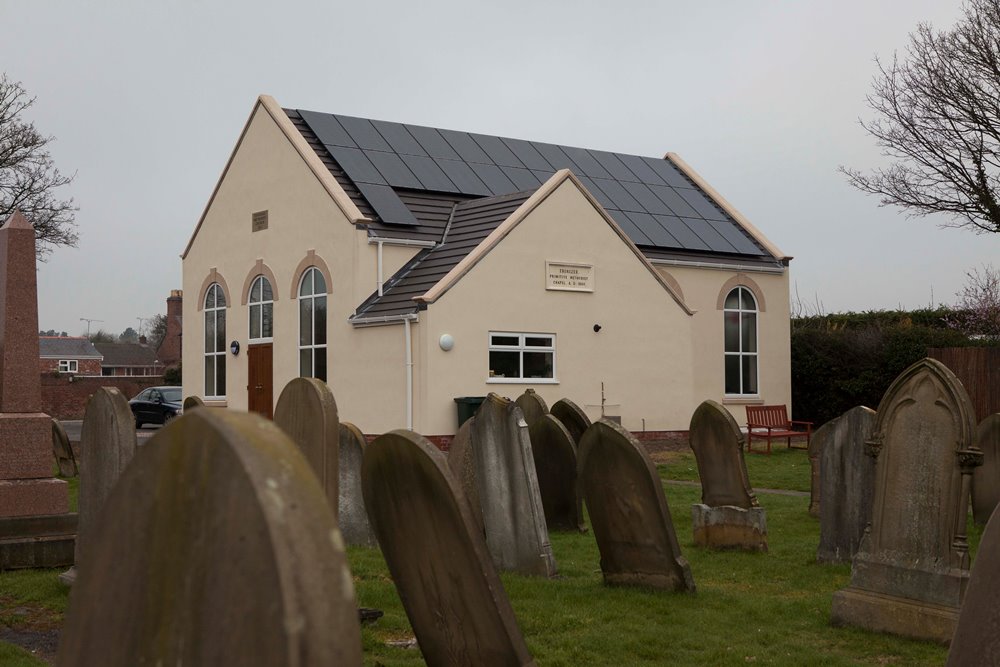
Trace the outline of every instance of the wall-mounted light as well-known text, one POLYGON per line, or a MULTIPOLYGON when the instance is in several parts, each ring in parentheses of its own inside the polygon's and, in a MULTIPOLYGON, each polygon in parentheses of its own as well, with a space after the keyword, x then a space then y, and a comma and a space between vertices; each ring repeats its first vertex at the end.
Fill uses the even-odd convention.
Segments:
POLYGON ((236 356, 239 354, 240 346, 239 341, 233 340, 230 344, 230 350, 232 355, 236 356))
POLYGON ((602 328, 603 327, 599 324, 594 324, 593 326, 593 330, 595 333, 600 332, 600 331, 602 328))
POLYGON ((442 350, 447 352, 454 348, 454 338, 449 334, 442 334, 439 340, 439 345, 442 350))

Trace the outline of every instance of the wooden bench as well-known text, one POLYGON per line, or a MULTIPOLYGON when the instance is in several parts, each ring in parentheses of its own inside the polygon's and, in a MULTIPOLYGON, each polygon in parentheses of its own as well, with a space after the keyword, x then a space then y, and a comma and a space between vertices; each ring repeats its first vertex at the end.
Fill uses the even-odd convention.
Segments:
POLYGON ((753 453, 770 454, 772 438, 786 438, 788 447, 792 449, 791 440, 793 436, 805 436, 807 449, 811 438, 812 422, 789 420, 786 405, 767 405, 753 406, 747 405, 746 410, 748 431, 747 436, 747 451, 753 453), (767 440, 767 451, 753 451, 752 442, 754 437, 767 440), (805 430, 796 430, 794 426, 804 426, 805 430))

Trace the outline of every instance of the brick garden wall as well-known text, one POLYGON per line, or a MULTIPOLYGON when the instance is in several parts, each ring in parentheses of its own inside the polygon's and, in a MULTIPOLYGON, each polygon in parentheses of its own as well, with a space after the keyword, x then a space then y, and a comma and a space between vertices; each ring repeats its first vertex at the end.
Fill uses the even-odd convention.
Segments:
POLYGON ((55 376, 49 373, 41 374, 41 388, 43 411, 53 417, 59 419, 82 419, 88 397, 101 386, 117 387, 127 398, 131 398, 147 387, 164 384, 162 376, 102 377, 74 377, 66 375, 55 376))
MULTIPOLYGON (((101 375, 101 359, 78 359, 78 367, 77 374, 82 375, 101 375)), ((59 363, 60 359, 52 358, 40 358, 40 372, 45 373, 55 373, 59 371, 59 363)), ((64 359, 74 359, 74 357, 64 357, 64 359)))

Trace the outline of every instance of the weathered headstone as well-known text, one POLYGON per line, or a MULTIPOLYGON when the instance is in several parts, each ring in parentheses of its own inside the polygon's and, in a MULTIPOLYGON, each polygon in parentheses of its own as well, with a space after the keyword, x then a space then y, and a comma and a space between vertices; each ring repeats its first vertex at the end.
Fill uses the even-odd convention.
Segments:
POLYGON ((447 455, 448 464, 452 474, 462 488, 464 497, 470 505, 471 511, 481 534, 485 536, 483 521, 482 507, 476 482, 476 460, 472 449, 471 436, 471 430, 475 417, 473 416, 461 425, 450 443, 447 455))
POLYGON ((58 467, 60 476, 68 478, 75 477, 78 473, 77 463, 67 434, 61 423, 57 419, 52 419, 52 432, 53 454, 58 467))
POLYGON ((529 428, 539 419, 550 412, 544 400, 532 388, 528 388, 515 401, 520 409, 529 428))
POLYGON ((872 434, 865 448, 877 460, 872 518, 853 561, 850 586, 834 593, 831 616, 832 623, 944 642, 951 640, 970 574, 966 529, 972 469, 982 463, 982 454, 973 444, 976 423, 972 406, 964 387, 947 367, 934 359, 925 359, 909 367, 894 380, 879 405, 872 434))
POLYGON ((1000 500, 1000 413, 996 413, 985 418, 977 428, 976 441, 978 448, 983 452, 984 460, 983 465, 974 470, 972 480, 972 504, 974 519, 977 524, 986 524, 1000 500))
POLYGON ((336 517, 338 510, 338 461, 339 423, 337 407, 333 394, 325 382, 312 378, 299 377, 290 381, 281 392, 274 410, 274 422, 299 446, 324 490, 336 517))
POLYGON ((875 460, 865 454, 865 443, 870 438, 876 417, 875 411, 863 406, 857 406, 821 428, 814 434, 812 441, 821 440, 822 452, 820 462, 820 540, 816 559, 825 562, 848 562, 854 557, 871 517, 874 490, 875 460))
POLYGON ((514 402, 490 392, 471 421, 469 436, 476 485, 482 513, 487 545, 497 568, 525 574, 551 577, 556 574, 556 564, 549 540, 527 425, 520 410, 514 402))
POLYGON ((204 401, 200 397, 195 395, 192 395, 185 398, 183 404, 183 412, 187 412, 195 408, 204 406, 204 401))
POLYGON ((690 423, 690 445, 695 454, 702 486, 702 503, 691 506, 695 545, 717 548, 731 548, 752 551, 767 551, 767 535, 766 516, 750 486, 743 453, 745 437, 729 412, 715 401, 706 400, 695 410, 690 423))
POLYGON ((323 491, 305 458, 278 427, 257 415, 217 410, 196 410, 173 421, 140 450, 108 499, 85 555, 61 635, 57 663, 64 666, 187 665, 362 665, 361 639, 353 585, 336 520, 323 491))
POLYGON ((365 450, 362 474, 364 498, 375 532, 424 658, 431 667, 457 665, 534 665, 486 546, 461 490, 445 459, 433 444, 411 431, 393 431, 377 438, 365 450))
POLYGON ((592 423, 583 410, 576 405, 573 401, 563 398, 556 402, 551 408, 550 413, 560 421, 566 428, 573 438, 574 446, 578 446, 583 435, 592 423))
POLYGON ((90 552, 94 547, 95 535, 105 502, 135 454, 137 443, 134 417, 127 400, 116 387, 100 387, 88 399, 83 420, 80 444, 80 480, 78 501, 79 509, 78 531, 75 548, 75 566, 60 576, 60 580, 67 585, 74 585, 80 565, 92 557, 90 552))
POLYGON ((615 585, 637 585, 677 591, 695 592, 695 586, 688 563, 681 554, 661 481, 644 448, 621 426, 608 420, 601 420, 590 427, 581 440, 578 459, 580 483, 589 512, 592 529, 598 544, 601 557, 600 563, 605 583, 615 585))
POLYGON ((834 418, 820 427, 811 437, 808 444, 808 455, 811 469, 810 488, 810 502, 808 510, 809 515, 818 518, 820 514, 821 487, 820 480, 821 458, 824 444, 833 428, 834 424, 838 418, 834 418))
POLYGON ((981 538, 955 632, 952 638, 946 667, 993 667, 1000 664, 1000 598, 996 595, 1000 584, 1000 517, 995 515, 988 522, 981 538))
POLYGON ((547 527, 551 530, 580 530, 584 528, 583 516, 578 511, 576 447, 571 435, 559 420, 550 414, 546 414, 535 421, 529 428, 529 432, 536 473, 547 527))
POLYGON ((362 493, 361 474, 366 439, 361 431, 355 425, 348 422, 341 422, 339 428, 339 460, 338 511, 337 515, 341 532, 346 543, 350 545, 367 546, 376 546, 376 541, 367 516, 362 493))

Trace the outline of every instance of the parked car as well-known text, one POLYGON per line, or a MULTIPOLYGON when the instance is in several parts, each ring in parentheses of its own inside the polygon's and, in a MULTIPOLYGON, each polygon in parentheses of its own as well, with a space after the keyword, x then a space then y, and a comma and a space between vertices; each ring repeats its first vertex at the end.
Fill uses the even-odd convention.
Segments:
POLYGON ((174 417, 182 413, 182 394, 181 387, 175 386, 162 386, 148 388, 129 401, 130 406, 135 419, 136 429, 147 423, 165 424, 174 417))

